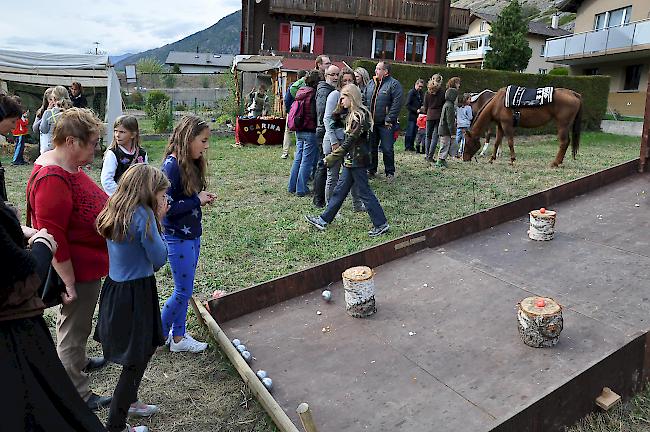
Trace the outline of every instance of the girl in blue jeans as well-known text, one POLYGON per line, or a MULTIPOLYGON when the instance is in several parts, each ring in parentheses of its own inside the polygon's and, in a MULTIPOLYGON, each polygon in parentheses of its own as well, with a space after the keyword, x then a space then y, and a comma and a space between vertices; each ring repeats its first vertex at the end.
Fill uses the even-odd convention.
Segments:
POLYGON ((204 190, 207 186, 206 175, 207 170, 206 155, 210 133, 209 124, 195 116, 185 116, 175 128, 171 136, 165 154, 162 170, 170 181, 170 185, 167 195, 170 207, 163 221, 164 233, 168 249, 168 256, 174 281, 174 291, 164 304, 161 314, 163 334, 168 335, 167 341, 172 352, 201 352, 207 348, 207 343, 197 341, 187 334, 185 324, 188 305, 193 292, 194 279, 200 251, 200 239, 202 232, 201 220, 202 216, 201 207, 214 201, 216 195, 204 190))

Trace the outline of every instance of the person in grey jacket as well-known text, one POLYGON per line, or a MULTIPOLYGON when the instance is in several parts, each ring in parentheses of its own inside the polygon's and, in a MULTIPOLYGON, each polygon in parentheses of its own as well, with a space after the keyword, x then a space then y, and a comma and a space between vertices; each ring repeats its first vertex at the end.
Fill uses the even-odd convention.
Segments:
MULTIPOLYGON (((340 89, 346 85, 355 83, 355 77, 354 72, 350 69, 344 68, 340 73, 338 78, 337 89, 331 92, 328 97, 323 120, 325 131, 325 136, 323 140, 323 152, 326 157, 343 143, 345 136, 344 126, 345 122, 345 115, 334 115, 335 109, 339 114, 346 111, 340 107, 340 89)), ((325 189, 325 197, 328 203, 338 182, 341 166, 341 161, 337 160, 327 167, 327 177, 325 189)), ((353 185, 351 190, 354 212, 360 212, 365 211, 365 207, 359 198, 356 185, 353 185)))
POLYGON ((391 77, 391 66, 389 62, 382 61, 376 64, 375 76, 366 87, 364 97, 365 103, 373 117, 374 125, 370 135, 371 161, 367 174, 372 178, 376 175, 378 167, 378 148, 381 143, 386 178, 390 183, 394 178, 395 171, 394 152, 394 134, 402 104, 403 90, 399 81, 391 77))
POLYGON ((438 128, 439 140, 441 144, 437 162, 435 163, 435 167, 447 167, 446 159, 449 153, 451 145, 451 138, 455 131, 456 114, 455 109, 455 102, 458 95, 458 90, 454 87, 449 87, 445 93, 445 103, 442 109, 441 116, 438 128))
POLYGON ((325 112, 328 95, 335 90, 338 81, 340 69, 334 65, 326 67, 324 76, 325 80, 318 83, 316 94, 316 107, 317 117, 316 138, 318 146, 319 155, 318 162, 315 168, 313 187, 313 202, 314 206, 321 208, 325 206, 326 202, 326 191, 327 169, 321 162, 325 155, 322 146, 325 135, 325 127, 323 123, 323 117, 325 112))

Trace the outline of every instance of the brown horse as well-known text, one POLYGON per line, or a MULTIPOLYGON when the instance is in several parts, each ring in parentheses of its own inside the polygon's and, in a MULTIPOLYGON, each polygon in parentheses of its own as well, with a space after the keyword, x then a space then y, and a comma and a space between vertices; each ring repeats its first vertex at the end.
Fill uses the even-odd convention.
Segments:
MULTIPOLYGON (((470 105, 472 110, 473 118, 475 118, 483 107, 493 98, 496 93, 490 89, 486 89, 478 93, 471 93, 470 105)), ((492 135, 492 127, 488 127, 485 133, 485 145, 483 151, 480 153, 482 157, 486 151, 489 145, 490 139, 492 135)))
MULTIPOLYGON (((518 126, 526 128, 533 128, 542 126, 554 119, 558 130, 559 149, 555 159, 550 166, 557 167, 562 163, 570 141, 574 160, 579 147, 581 129, 582 99, 580 94, 569 89, 561 88, 555 88, 553 95, 553 102, 537 107, 528 107, 524 106, 514 109, 520 113, 518 126), (569 139, 569 131, 571 127, 571 139, 569 139)), ((514 141, 514 124, 513 109, 504 107, 506 88, 501 88, 497 93, 480 111, 465 134, 466 141, 463 161, 470 161, 480 147, 479 138, 492 122, 497 123, 497 131, 493 154, 490 159, 491 163, 496 157, 497 151, 504 135, 508 138, 511 159, 511 163, 515 162, 514 141)))

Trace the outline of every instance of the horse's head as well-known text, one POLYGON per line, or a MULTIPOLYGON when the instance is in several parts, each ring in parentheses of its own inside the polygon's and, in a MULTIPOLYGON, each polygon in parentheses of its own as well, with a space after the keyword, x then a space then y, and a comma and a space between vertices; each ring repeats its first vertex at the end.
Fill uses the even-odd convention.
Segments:
POLYGON ((473 136, 470 129, 468 129, 464 132, 465 140, 465 145, 463 153, 463 161, 471 161, 473 157, 478 151, 480 148, 480 136, 473 136))

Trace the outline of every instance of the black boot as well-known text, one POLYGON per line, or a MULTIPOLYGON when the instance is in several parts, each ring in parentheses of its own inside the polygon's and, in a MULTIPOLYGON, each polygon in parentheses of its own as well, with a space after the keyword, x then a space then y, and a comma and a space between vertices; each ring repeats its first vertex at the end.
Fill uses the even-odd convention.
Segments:
POLYGON ((421 149, 419 145, 415 147, 415 149, 416 153, 420 154, 421 153, 421 149))

